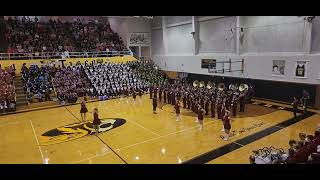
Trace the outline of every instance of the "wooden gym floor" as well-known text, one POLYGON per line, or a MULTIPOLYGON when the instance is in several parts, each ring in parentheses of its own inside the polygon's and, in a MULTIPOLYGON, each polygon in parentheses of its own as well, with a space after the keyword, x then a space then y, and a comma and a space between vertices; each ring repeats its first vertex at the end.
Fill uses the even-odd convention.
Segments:
MULTIPOLYGON (((247 163, 252 150, 262 148, 266 146, 273 146, 286 149, 289 139, 298 139, 298 133, 304 132, 313 134, 313 130, 320 121, 320 116, 312 111, 293 120, 293 115, 288 106, 258 100, 246 106, 246 112, 232 119, 232 137, 227 141, 223 141, 222 121, 206 117, 204 121, 204 130, 200 130, 194 114, 183 108, 181 120, 177 121, 172 105, 160 105, 155 115, 152 111, 152 103, 148 95, 144 95, 141 101, 139 99, 134 103, 131 97, 98 102, 86 103, 89 111, 96 107, 99 109, 99 115, 100 119, 113 118, 120 118, 126 120, 124 124, 105 132, 101 132, 97 135, 82 134, 84 129, 74 128, 71 132, 67 125, 81 127, 80 105, 74 105, 0 116, 0 163, 5 164, 23 163, 50 164, 59 164, 63 163, 70 164, 131 164, 144 163, 148 164, 157 163, 171 164, 188 163, 225 163, 229 164, 238 163, 247 163), (51 134, 53 138, 45 137, 44 133, 51 134), (51 139, 57 140, 50 144, 51 139), (60 131, 66 131, 62 135, 60 131), (54 135, 61 135, 56 137, 54 135)), ((92 121, 92 114, 88 113, 87 121, 92 121)))

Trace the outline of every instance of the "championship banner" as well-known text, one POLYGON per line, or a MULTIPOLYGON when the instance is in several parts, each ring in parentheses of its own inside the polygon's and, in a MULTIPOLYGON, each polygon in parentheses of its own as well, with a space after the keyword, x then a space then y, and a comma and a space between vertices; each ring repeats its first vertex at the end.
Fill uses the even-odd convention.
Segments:
POLYGON ((129 45, 150 45, 150 33, 141 32, 137 32, 135 33, 130 33, 129 36, 129 45))
POLYGON ((295 69, 295 77, 298 78, 307 78, 307 63, 309 62, 305 61, 297 61, 295 64, 294 71, 295 69))
POLYGON ((285 74, 285 60, 273 60, 272 72, 272 76, 284 76, 285 74))

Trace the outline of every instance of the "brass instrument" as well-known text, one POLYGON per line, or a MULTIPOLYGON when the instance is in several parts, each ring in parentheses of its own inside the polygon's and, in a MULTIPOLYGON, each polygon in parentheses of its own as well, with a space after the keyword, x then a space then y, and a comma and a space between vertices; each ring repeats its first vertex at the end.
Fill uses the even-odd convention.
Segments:
POLYGON ((223 91, 225 88, 225 84, 223 83, 219 83, 218 85, 218 89, 219 91, 223 91))
POLYGON ((193 83, 194 88, 195 87, 199 87, 199 83, 200 84, 198 80, 195 80, 193 83))
POLYGON ((202 80, 199 84, 200 89, 201 88, 205 87, 205 82, 203 81, 202 80))
POLYGON ((208 82, 206 87, 208 88, 206 89, 212 89, 214 85, 214 83, 213 85, 210 81, 208 82))
POLYGON ((249 88, 250 87, 246 84, 243 83, 239 85, 239 90, 240 92, 244 92, 245 91, 246 92, 249 88))
POLYGON ((229 90, 233 90, 232 91, 236 89, 236 86, 234 84, 230 84, 229 86, 229 90))

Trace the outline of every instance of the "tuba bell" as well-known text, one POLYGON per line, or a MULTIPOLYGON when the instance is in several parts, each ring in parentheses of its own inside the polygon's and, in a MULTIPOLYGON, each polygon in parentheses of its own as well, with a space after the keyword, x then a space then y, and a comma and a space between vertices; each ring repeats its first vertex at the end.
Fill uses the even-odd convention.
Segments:
POLYGON ((232 91, 236 89, 236 86, 234 84, 230 84, 229 86, 229 90, 233 90, 232 91))
POLYGON ((208 88, 206 89, 212 89, 213 87, 213 85, 210 81, 208 82, 206 87, 208 88))
POLYGON ((193 87, 198 87, 199 85, 199 81, 197 80, 196 79, 193 83, 193 87))
POLYGON ((205 82, 203 81, 202 80, 199 84, 200 89, 201 88, 205 87, 205 82))
POLYGON ((225 84, 223 83, 219 83, 218 85, 218 89, 219 91, 223 91, 225 88, 225 84))
POLYGON ((240 92, 244 92, 248 90, 249 88, 250 87, 246 84, 242 83, 239 85, 239 90, 240 92))

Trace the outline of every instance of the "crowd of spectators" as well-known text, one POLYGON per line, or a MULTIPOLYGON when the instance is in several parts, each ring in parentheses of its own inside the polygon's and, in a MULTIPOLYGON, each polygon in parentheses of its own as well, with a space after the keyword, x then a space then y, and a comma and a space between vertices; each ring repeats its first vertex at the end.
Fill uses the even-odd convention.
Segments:
POLYGON ((123 41, 122 40, 117 33, 113 32, 109 24, 104 24, 100 23, 90 22, 87 24, 82 23, 78 18, 72 25, 70 31, 71 33, 72 31, 73 38, 76 43, 76 47, 78 47, 80 51, 84 52, 97 51, 95 52, 102 51, 107 51, 105 52, 114 51, 120 51, 124 49, 123 41))
POLYGON ((66 102, 70 103, 74 103, 77 101, 78 97, 81 97, 86 96, 86 92, 88 88, 85 76, 84 69, 82 65, 78 65, 74 66, 68 66, 61 69, 57 70, 53 78, 53 84, 55 88, 56 94, 59 101, 63 103, 66 102))
POLYGON ((83 23, 78 19, 72 23, 63 23, 58 20, 50 20, 47 22, 39 22, 37 17, 33 20, 24 16, 21 18, 16 17, 12 18, 9 16, 5 23, 5 38, 9 45, 7 52, 10 53, 18 53, 22 56, 27 53, 34 53, 37 57, 38 55, 45 56, 48 52, 52 52, 64 54, 74 51, 81 52, 104 51, 117 51, 125 49, 122 40, 117 33, 113 32, 109 24, 105 24, 96 22, 90 22, 86 24, 83 23))
POLYGON ((93 87, 90 89, 89 94, 91 96, 101 97, 102 95, 106 99, 116 97, 122 95, 128 95, 133 90, 147 91, 149 85, 146 81, 140 80, 127 64, 107 63, 98 63, 96 64, 92 64, 85 67, 85 72, 93 87))
POLYGON ((22 19, 18 19, 16 16, 13 20, 10 16, 6 22, 6 27, 5 38, 9 44, 7 53, 35 53, 58 52, 71 51, 75 49, 70 42, 69 34, 66 30, 68 29, 68 24, 54 21, 51 20, 47 23, 39 23, 37 18, 34 20, 24 17, 22 19))
POLYGON ((13 79, 15 76, 15 71, 13 67, 11 66, 5 69, 2 69, 0 65, 0 113, 3 112, 11 111, 15 110, 16 103, 15 100, 15 88, 13 83, 13 79))
POLYGON ((289 143, 290 148, 286 151, 288 152, 283 152, 279 151, 275 153, 271 151, 272 152, 265 153, 262 155, 256 151, 254 151, 255 155, 250 156, 250 162, 253 164, 306 164, 304 163, 313 164, 319 164, 320 162, 320 126, 319 128, 315 130, 314 135, 308 135, 305 133, 300 133, 299 135, 299 139, 297 140, 290 140, 289 143))
POLYGON ((148 61, 132 61, 134 62, 129 62, 128 65, 133 69, 140 79, 144 80, 144 81, 148 82, 153 85, 157 85, 157 86, 165 84, 168 80, 166 77, 165 73, 164 73, 157 68, 152 62, 148 61))
POLYGON ((31 65, 29 69, 25 64, 24 64, 21 69, 22 78, 24 83, 24 89, 26 93, 28 99, 30 103, 33 99, 33 98, 38 99, 39 102, 51 100, 50 95, 53 89, 51 78, 51 76, 55 73, 54 68, 50 67, 52 66, 44 65, 40 67, 37 65, 31 65))

